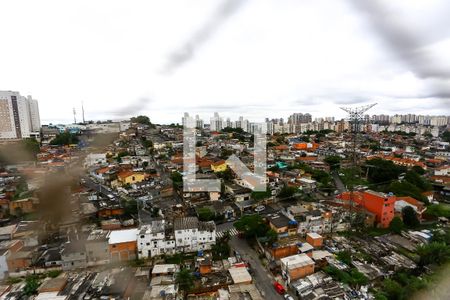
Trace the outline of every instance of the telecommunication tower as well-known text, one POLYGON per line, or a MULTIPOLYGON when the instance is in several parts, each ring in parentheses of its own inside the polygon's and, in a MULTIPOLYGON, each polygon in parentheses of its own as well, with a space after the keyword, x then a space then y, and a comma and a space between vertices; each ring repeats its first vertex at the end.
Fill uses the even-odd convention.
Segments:
MULTIPOLYGON (((351 176, 353 177, 357 176, 353 172, 357 170, 359 166, 359 156, 357 151, 358 149, 358 137, 361 130, 361 125, 363 124, 364 114, 366 112, 377 104, 377 103, 367 105, 353 108, 347 107, 339 107, 343 110, 348 113, 347 119, 350 124, 350 131, 352 144, 351 159, 352 167, 352 171, 351 176)), ((350 205, 351 225, 353 225, 354 221, 353 215, 352 211, 354 206, 354 185, 353 183, 354 177, 350 181, 348 188, 350 192, 350 199, 349 203, 350 205)))

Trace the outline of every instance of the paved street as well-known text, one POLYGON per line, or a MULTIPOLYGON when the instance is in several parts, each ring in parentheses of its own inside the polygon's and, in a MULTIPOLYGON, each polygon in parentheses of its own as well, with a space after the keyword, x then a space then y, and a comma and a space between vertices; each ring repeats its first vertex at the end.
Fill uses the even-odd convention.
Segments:
POLYGON ((346 190, 345 186, 342 181, 338 174, 339 173, 333 172, 331 174, 333 178, 335 184, 337 188, 340 193, 345 192, 346 190))
POLYGON ((224 236, 227 231, 229 232, 230 236, 234 236, 238 235, 238 231, 234 228, 230 228, 232 229, 221 231, 216 231, 216 238, 220 238, 224 236))
POLYGON ((283 299, 283 297, 276 292, 273 286, 275 280, 266 268, 262 264, 259 258, 257 253, 252 249, 244 239, 240 239, 236 236, 232 236, 230 240, 230 244, 231 248, 237 251, 245 261, 249 262, 254 272, 253 276, 254 282, 258 289, 261 293, 264 299, 283 299))

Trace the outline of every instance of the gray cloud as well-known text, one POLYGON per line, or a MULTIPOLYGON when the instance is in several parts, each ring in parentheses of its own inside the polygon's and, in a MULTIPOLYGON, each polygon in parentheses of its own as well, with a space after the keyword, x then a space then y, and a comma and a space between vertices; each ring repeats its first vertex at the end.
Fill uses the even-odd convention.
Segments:
POLYGON ((115 110, 111 111, 106 111, 107 114, 112 115, 116 117, 128 117, 137 115, 141 113, 146 109, 149 103, 153 102, 153 99, 152 99, 148 97, 141 97, 136 100, 129 103, 125 106, 115 110))
POLYGON ((352 3, 358 10, 366 15, 376 31, 383 39, 385 43, 398 58, 408 65, 415 75, 421 78, 435 78, 450 79, 450 69, 444 67, 443 64, 435 60, 431 54, 425 49, 426 41, 411 30, 408 30, 408 24, 402 23, 398 15, 391 14, 378 0, 367 1, 355 0, 351 0, 352 3))
POLYGON ((169 55, 168 61, 163 70, 163 74, 170 74, 194 57, 199 48, 208 42, 225 22, 236 13, 239 11, 242 6, 247 0, 224 0, 213 15, 209 18, 201 28, 194 32, 194 34, 179 48, 169 55))

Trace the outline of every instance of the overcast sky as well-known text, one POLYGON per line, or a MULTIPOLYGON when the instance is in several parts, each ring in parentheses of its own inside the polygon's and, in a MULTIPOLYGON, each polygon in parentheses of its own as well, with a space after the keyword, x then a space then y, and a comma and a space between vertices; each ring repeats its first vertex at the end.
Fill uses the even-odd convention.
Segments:
POLYGON ((145 113, 156 123, 180 122, 183 111, 201 115, 207 120, 214 111, 233 119, 241 115, 257 122, 266 118, 285 117, 294 112, 310 112, 314 117, 329 116, 344 117, 339 106, 351 106, 377 102, 370 114, 389 113, 450 114, 450 2, 434 0, 371 1, 355 0, 200 0, 121 1, 1 0, 0 5, 0 90, 15 90, 38 99, 43 123, 73 121, 72 108, 76 107, 80 121, 83 100, 87 119, 118 119, 145 113))

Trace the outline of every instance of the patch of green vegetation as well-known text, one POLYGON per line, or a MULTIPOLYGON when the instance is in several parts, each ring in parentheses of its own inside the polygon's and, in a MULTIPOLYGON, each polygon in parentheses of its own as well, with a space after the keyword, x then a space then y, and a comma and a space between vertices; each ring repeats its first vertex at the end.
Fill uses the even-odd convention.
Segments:
POLYGON ((352 260, 351 252, 346 250, 347 251, 341 251, 336 254, 336 258, 348 266, 351 266, 352 260))
POLYGON ((368 227, 364 229, 364 234, 372 237, 379 236, 386 234, 390 232, 389 228, 382 228, 372 227, 368 227))
POLYGON ((362 286, 367 285, 368 281, 369 281, 367 277, 362 273, 360 272, 355 268, 350 269, 350 271, 343 271, 331 266, 324 267, 324 271, 336 280, 337 280, 345 284, 347 284, 353 287, 358 287, 362 286))
POLYGON ((130 266, 133 267, 140 267, 145 266, 146 262, 146 260, 141 258, 142 259, 136 259, 129 262, 130 266))
POLYGON ((209 221, 213 220, 215 216, 215 212, 210 209, 211 208, 205 207, 200 207, 202 208, 198 208, 197 212, 199 220, 202 221, 209 221))
POLYGON ((50 141, 50 145, 57 145, 61 146, 73 144, 78 144, 79 140, 78 136, 76 134, 68 132, 63 132, 58 135, 52 140, 50 141))
POLYGON ((341 174, 340 177, 345 186, 354 186, 361 185, 366 186, 368 185, 368 181, 363 178, 358 174, 361 173, 356 170, 351 168, 346 168, 348 169, 340 169, 339 172, 341 174))
POLYGON ((193 253, 177 253, 171 256, 165 256, 165 262, 168 264, 181 264, 188 260, 190 260, 194 258, 195 254, 193 253))
POLYGON ((260 201, 268 198, 272 196, 269 188, 267 188, 266 191, 253 191, 251 194, 251 199, 258 201, 260 201))
POLYGON ((151 123, 150 118, 148 116, 140 115, 136 117, 133 117, 129 120, 133 123, 141 124, 143 125, 147 125, 151 127, 149 128, 156 128, 156 126, 155 125, 151 123))
POLYGON ((432 204, 427 207, 426 214, 431 215, 437 217, 443 217, 450 218, 450 205, 446 204, 432 204))
POLYGON ((28 296, 35 295, 38 293, 38 289, 40 285, 40 282, 38 277, 34 275, 30 275, 25 278, 25 285, 23 288, 23 290, 24 294, 28 296))
POLYGON ((262 238, 266 238, 266 242, 271 243, 275 242, 277 239, 277 234, 274 235, 268 224, 264 220, 261 216, 257 214, 251 215, 246 215, 242 217, 234 223, 234 227, 239 231, 242 232, 247 239, 262 238))
POLYGON ((46 274, 47 277, 54 278, 58 277, 62 272, 61 270, 50 270, 52 271, 48 271, 46 274))
POLYGON ((386 279, 381 283, 381 287, 375 292, 375 299, 393 299, 402 300, 411 299, 414 293, 427 287, 429 283, 429 279, 426 275, 421 278, 405 272, 397 272, 392 278, 386 279))
POLYGON ((7 282, 8 284, 13 285, 11 284, 16 284, 22 282, 23 279, 19 277, 8 277, 7 282))

